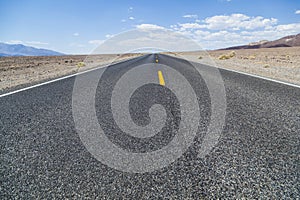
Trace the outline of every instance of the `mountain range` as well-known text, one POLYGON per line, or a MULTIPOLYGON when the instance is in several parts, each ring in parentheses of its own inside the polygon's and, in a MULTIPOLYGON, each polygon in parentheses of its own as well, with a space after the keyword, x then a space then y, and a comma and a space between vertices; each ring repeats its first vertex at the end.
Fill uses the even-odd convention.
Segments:
POLYGON ((46 49, 37 48, 29 46, 26 46, 22 44, 14 44, 0 43, 0 57, 15 56, 52 56, 65 55, 62 53, 46 49))
MULTIPOLYGON (((51 50, 32 47, 30 46, 26 46, 22 44, 14 44, 0 43, 0 57, 17 56, 54 56, 65 55, 62 53, 51 50)), ((219 50, 224 50, 245 49, 251 49, 266 48, 285 47, 289 47, 300 46, 300 34, 296 34, 298 35, 292 35, 288 36, 272 41, 263 40, 258 42, 253 42, 246 45, 235 46, 221 49, 219 50)))
POLYGON ((225 50, 244 49, 251 49, 266 48, 285 47, 289 47, 300 46, 300 34, 296 34, 298 35, 292 35, 288 36, 272 41, 263 40, 258 42, 249 43, 248 45, 235 46, 222 49, 220 50, 225 50))

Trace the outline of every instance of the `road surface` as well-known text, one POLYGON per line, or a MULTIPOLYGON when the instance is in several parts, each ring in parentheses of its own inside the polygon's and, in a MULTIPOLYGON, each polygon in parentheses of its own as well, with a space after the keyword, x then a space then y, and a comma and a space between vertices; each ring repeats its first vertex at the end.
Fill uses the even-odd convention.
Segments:
MULTIPOLYGON (((201 77, 189 63, 174 57, 150 54, 77 76, 97 77, 97 73, 103 73, 103 78, 99 83, 95 96, 96 115, 107 136, 113 143, 129 152, 146 152, 160 149, 171 141, 179 127, 180 121, 196 111, 187 109, 187 113, 181 113, 178 98, 168 88, 168 84, 179 85, 183 83, 179 80, 175 80, 161 64, 166 65, 182 74, 194 89, 200 110, 200 121, 191 123, 200 124, 192 143, 183 155, 165 167, 147 173, 131 173, 109 167, 96 159, 87 149, 76 130, 72 108, 72 94, 76 76, 67 78, 0 98, 1 174, 0 197, 4 199, 20 198, 24 199, 59 198, 89 198, 110 199, 120 197, 132 199, 154 198, 191 199, 224 197, 233 198, 300 198, 299 190, 300 120, 300 89, 282 84, 220 69, 226 93, 226 114, 223 128, 217 143, 208 155, 199 158, 199 150, 203 144, 203 136, 209 124, 211 115, 211 101, 209 89, 203 79, 215 77, 201 77), (157 103, 161 104, 166 110, 166 128, 151 138, 137 138, 124 134, 116 124, 110 110, 110 100, 114 84, 129 70, 138 70, 137 65, 144 72, 127 78, 158 82, 139 88, 132 98, 130 104, 131 117, 135 124, 145 127, 151 120, 148 115, 149 107, 157 103), (140 66, 144 64, 151 64, 151 66, 140 66)), ((198 69, 209 73, 211 67, 195 64, 198 69)), ((178 91, 179 95, 185 95, 184 91, 178 91)))

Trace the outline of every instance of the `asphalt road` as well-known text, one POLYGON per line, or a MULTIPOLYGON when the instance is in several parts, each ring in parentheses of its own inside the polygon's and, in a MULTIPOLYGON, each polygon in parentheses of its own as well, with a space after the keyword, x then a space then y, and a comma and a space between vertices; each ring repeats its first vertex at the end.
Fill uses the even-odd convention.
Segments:
MULTIPOLYGON (((299 162, 300 148, 300 89, 289 86, 220 69, 223 85, 226 92, 226 109, 224 125, 218 141, 207 155, 203 157, 199 156, 212 116, 211 91, 205 80, 211 80, 215 85, 219 84, 210 67, 194 63, 195 68, 186 61, 164 55, 146 55, 137 58, 80 75, 84 79, 82 89, 99 80, 99 74, 103 75, 95 89, 94 102, 95 114, 101 127, 111 142, 127 152, 136 153, 154 152, 169 144, 176 136, 177 132, 189 133, 195 124, 197 125, 196 135, 181 156, 171 163, 162 168, 143 173, 126 172, 106 165, 96 159, 84 144, 75 126, 74 113, 72 109, 72 101, 75 77, 65 79, 0 98, 0 126, 1 170, 0 199, 88 198, 111 199, 122 197, 130 199, 163 198, 181 199, 224 198, 260 198, 265 199, 300 198, 299 162), (127 94, 125 89, 143 81, 150 83, 136 89, 129 100, 129 106, 123 106, 127 94), (148 137, 139 130, 156 121, 159 123, 149 129, 162 126, 155 134, 148 137), (189 90, 182 89, 181 85, 185 84, 182 77, 186 79, 193 89, 198 104, 194 107, 194 103, 189 96, 189 90), (165 87, 158 76, 158 71, 162 71, 165 87), (158 104, 162 105, 153 111, 151 107, 158 104), (131 119, 126 118, 126 108, 131 119), (185 100, 185 107, 181 105, 181 100, 185 100), (187 126, 181 127, 184 119, 187 126), (179 89, 176 92, 168 88, 179 89), (197 72, 204 72, 205 77, 197 72), (200 118, 196 122, 194 116, 200 118), (133 133, 125 133, 124 129, 133 133), (182 75, 177 77, 174 72, 182 75), (127 76, 128 71, 133 73, 127 76), (126 122, 134 124, 129 126, 126 122), (118 83, 122 78, 123 82, 118 83)), ((86 95, 92 94, 92 90, 85 90, 86 95)), ((133 163, 128 163, 131 167, 135 167, 133 163)), ((110 156, 117 158, 116 154, 110 156)))

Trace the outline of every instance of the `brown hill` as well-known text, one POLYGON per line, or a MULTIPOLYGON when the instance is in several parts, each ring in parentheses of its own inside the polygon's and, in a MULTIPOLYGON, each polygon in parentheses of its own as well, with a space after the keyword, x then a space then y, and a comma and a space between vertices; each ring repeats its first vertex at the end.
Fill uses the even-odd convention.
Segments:
POLYGON ((243 49, 251 49, 266 48, 285 47, 291 47, 300 46, 300 34, 296 34, 298 35, 292 35, 281 38, 277 40, 272 41, 268 41, 264 40, 259 42, 254 42, 247 45, 243 45, 239 46, 230 47, 222 49, 220 50, 224 50, 243 49))

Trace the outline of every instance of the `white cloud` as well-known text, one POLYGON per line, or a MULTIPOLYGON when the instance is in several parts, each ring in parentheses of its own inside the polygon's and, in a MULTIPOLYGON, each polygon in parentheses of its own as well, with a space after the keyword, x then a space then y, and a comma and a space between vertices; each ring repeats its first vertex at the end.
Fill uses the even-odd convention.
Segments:
POLYGON ((126 22, 126 19, 122 19, 121 22, 126 22))
POLYGON ((149 30, 162 29, 166 29, 164 27, 153 24, 139 24, 141 25, 137 25, 136 28, 140 30, 149 30))
POLYGON ((187 29, 201 29, 205 28, 211 30, 235 30, 248 29, 246 30, 256 29, 260 28, 267 29, 273 26, 274 25, 276 25, 278 20, 274 18, 265 18, 261 16, 251 17, 244 14, 236 13, 235 14, 227 15, 218 15, 206 18, 207 19, 201 21, 199 20, 193 23, 185 23, 181 24, 179 23, 178 29, 182 30, 183 31, 187 29))
POLYGON ((184 15, 181 17, 186 18, 197 18, 199 17, 195 14, 186 14, 188 15, 184 15))
POLYGON ((290 32, 290 34, 295 34, 300 32, 300 23, 294 23, 290 24, 280 25, 276 26, 276 31, 283 32, 290 32))
POLYGON ((206 25, 197 23, 182 23, 184 24, 179 24, 179 27, 182 29, 180 30, 191 29, 197 29, 206 28, 206 25))
POLYGON ((201 44, 203 48, 208 49, 213 49, 222 48, 230 46, 247 44, 251 42, 256 42, 262 40, 274 40, 289 35, 296 34, 300 33, 300 23, 282 24, 278 24, 278 20, 274 18, 267 18, 260 16, 249 16, 244 14, 238 13, 227 15, 219 15, 208 17, 203 20, 199 20, 195 22, 189 23, 180 23, 169 26, 172 30, 183 34, 193 39, 201 44))
POLYGON ((206 36, 210 34, 210 32, 209 31, 197 30, 193 33, 195 33, 195 35, 200 36, 206 36))
POLYGON ((99 45, 101 44, 105 41, 103 40, 91 40, 87 42, 90 44, 97 45, 99 45))
POLYGON ((221 48, 238 45, 242 45, 263 40, 275 40, 288 35, 297 34, 300 32, 300 23, 294 23, 296 24, 291 24, 277 25, 268 30, 250 30, 240 31, 226 30, 212 31, 214 30, 208 31, 202 30, 190 31, 189 36, 191 36, 194 40, 199 42, 204 48, 209 49, 216 49, 221 48))
POLYGON ((127 52, 131 52, 142 51, 146 49, 153 50, 157 51, 158 49, 166 51, 193 50, 199 49, 199 46, 194 43, 193 41, 188 39, 184 36, 173 31, 168 30, 160 26, 153 24, 141 24, 136 26, 137 28, 136 30, 128 31, 116 36, 113 40, 108 40, 99 48, 93 53, 101 53, 105 52, 107 53, 120 52, 118 53, 127 52))
POLYGON ((105 37, 107 38, 111 38, 115 35, 111 34, 106 34, 105 37))
POLYGON ((20 40, 11 40, 4 43, 11 44, 24 44, 24 42, 20 40))
POLYGON ((73 33, 73 37, 74 35, 75 37, 80 35, 78 34, 80 33, 75 32, 77 33, 73 33))
POLYGON ((129 7, 128 9, 128 13, 131 13, 133 11, 133 7, 129 7))
POLYGON ((48 45, 49 43, 37 41, 26 41, 25 44, 34 45, 48 45))
POLYGON ((296 10, 298 11, 295 11, 295 14, 300 14, 300 10, 296 10))
MULTIPOLYGON (((238 14, 212 16, 198 22, 186 23, 180 23, 171 25, 167 28, 154 24, 140 24, 135 26, 139 32, 127 32, 118 39, 118 36, 112 40, 107 40, 101 48, 102 52, 113 52, 117 49, 121 52, 125 52, 134 49, 139 49, 147 47, 174 50, 174 51, 200 49, 192 41, 197 41, 203 49, 217 49, 231 46, 247 44, 251 42, 256 42, 262 40, 274 40, 288 35, 295 34, 300 32, 300 23, 284 24, 277 24, 277 19, 273 18, 266 18, 259 16, 250 16, 236 13, 238 14), (180 37, 181 34, 186 37, 180 37), (191 38, 192 40, 184 38, 191 38)), ((90 41, 91 44, 102 44, 102 40, 96 40, 94 41, 90 41)), ((111 35, 107 35, 108 38, 111 35)))
POLYGON ((131 16, 130 18, 129 16, 129 20, 134 20, 135 18, 131 16))
POLYGON ((211 17, 205 19, 204 21, 205 23, 207 28, 212 30, 233 29, 251 29, 262 28, 270 26, 277 24, 277 19, 273 18, 264 18, 260 16, 252 17, 250 17, 246 15, 237 13, 238 14, 224 15, 218 15, 211 17))
POLYGON ((21 44, 29 46, 40 47, 42 46, 49 45, 49 43, 38 41, 27 41, 15 40, 11 40, 4 43, 11 44, 21 44))

